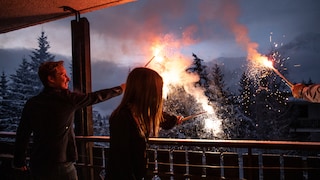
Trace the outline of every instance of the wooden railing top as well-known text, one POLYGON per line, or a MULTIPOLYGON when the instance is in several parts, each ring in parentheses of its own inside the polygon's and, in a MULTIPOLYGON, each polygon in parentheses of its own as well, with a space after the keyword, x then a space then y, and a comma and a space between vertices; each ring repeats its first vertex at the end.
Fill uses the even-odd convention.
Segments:
MULTIPOLYGON (((246 148, 250 148, 273 149, 279 149, 312 150, 320 150, 320 142, 309 142, 287 141, 272 141, 250 140, 221 140, 199 139, 186 139, 164 138, 149 138, 149 144, 166 145, 181 145, 188 146, 211 147, 225 147, 246 148)), ((97 142, 109 142, 110 138, 109 136, 76 136, 78 141, 97 142)))
MULTIPOLYGON (((159 145, 173 145, 207 147, 223 147, 246 148, 270 149, 277 149, 312 150, 320 150, 320 142, 313 142, 305 141, 307 142, 295 141, 273 141, 251 140, 221 140, 199 139, 185 139, 163 138, 149 138, 149 143, 159 145)), ((76 136, 77 141, 92 142, 109 142, 110 138, 109 136, 76 136)), ((0 137, 15 138, 15 132, 0 132, 0 137)))

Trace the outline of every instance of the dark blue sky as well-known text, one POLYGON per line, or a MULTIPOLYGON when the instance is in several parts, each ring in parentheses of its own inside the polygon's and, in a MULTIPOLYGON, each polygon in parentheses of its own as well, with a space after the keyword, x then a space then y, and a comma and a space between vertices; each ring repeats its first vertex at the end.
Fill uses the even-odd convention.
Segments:
MULTIPOLYGON (((290 41, 299 35, 308 32, 320 32, 320 1, 316 0, 200 0, 138 0, 138 1, 93 12, 81 15, 89 20, 91 36, 91 50, 93 74, 93 87, 97 89, 101 87, 115 85, 125 80, 129 68, 143 65, 154 55, 152 49, 156 45, 164 45, 162 55, 169 59, 177 58, 181 61, 192 61, 192 53, 196 54, 202 59, 209 61, 219 57, 240 57, 246 56, 247 52, 242 43, 235 40, 243 36, 248 40, 247 43, 257 43, 256 51, 267 54, 272 46, 279 45, 290 41), (100 75, 106 72, 114 72, 107 75, 100 75), (269 41, 272 33, 272 42, 269 41)), ((37 39, 42 30, 45 31, 51 46, 50 52, 67 61, 71 61, 71 42, 70 21, 75 18, 72 17, 19 30, 4 34, 0 34, 0 70, 4 70, 10 74, 16 69, 22 58, 30 56, 30 51, 37 47, 37 39)))
MULTIPOLYGON (((201 55, 206 59, 210 60, 222 56, 238 56, 247 52, 241 52, 241 49, 235 40, 235 36, 230 27, 231 22, 237 23, 246 29, 248 38, 253 42, 259 43, 259 52, 264 53, 270 46, 269 38, 272 31, 273 35, 273 41, 280 43, 289 41, 298 35, 305 32, 320 32, 320 23, 317 22, 320 17, 320 1, 314 0, 309 0, 305 1, 299 0, 271 0, 267 1, 263 0, 203 0, 199 1, 189 0, 138 0, 138 1, 82 15, 82 17, 87 17, 90 22, 92 37, 91 35, 92 58, 126 64, 129 62, 139 63, 143 62, 152 55, 149 49, 153 42, 166 36, 170 35, 173 40, 180 43, 178 50, 184 54, 190 54, 190 51, 201 55)), ((42 30, 46 32, 52 47, 51 52, 60 54, 70 56, 71 52, 70 21, 74 18, 69 18, 62 20, 48 23, 4 34, 0 34, 0 49, 13 48, 35 48, 37 44, 36 39, 42 30)))

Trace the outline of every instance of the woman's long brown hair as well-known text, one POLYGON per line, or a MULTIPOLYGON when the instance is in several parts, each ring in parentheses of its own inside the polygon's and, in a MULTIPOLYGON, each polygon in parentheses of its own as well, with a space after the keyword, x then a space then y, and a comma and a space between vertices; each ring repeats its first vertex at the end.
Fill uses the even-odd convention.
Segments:
POLYGON ((162 119, 163 102, 162 95, 163 81, 161 76, 155 71, 148 68, 140 67, 132 70, 129 74, 126 83, 126 89, 124 93, 123 98, 120 104, 111 116, 116 115, 122 107, 128 106, 131 110, 131 112, 136 122, 139 129, 141 135, 147 138, 150 136, 158 136, 160 122, 162 119))

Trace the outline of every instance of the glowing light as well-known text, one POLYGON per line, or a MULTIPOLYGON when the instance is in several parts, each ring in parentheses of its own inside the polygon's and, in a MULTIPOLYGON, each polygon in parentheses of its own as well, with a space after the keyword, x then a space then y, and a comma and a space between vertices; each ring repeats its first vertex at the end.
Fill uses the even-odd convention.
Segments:
POLYGON ((216 120, 209 118, 211 119, 205 119, 205 129, 210 132, 216 134, 221 132, 221 121, 216 120))
POLYGON ((161 54, 164 50, 164 46, 158 45, 156 45, 150 48, 152 49, 155 59, 154 57, 155 61, 156 61, 160 63, 164 60, 164 58, 163 54, 161 54))
POLYGON ((271 68, 279 77, 283 79, 290 88, 294 85, 280 73, 277 69, 273 67, 273 62, 269 60, 266 56, 263 56, 259 54, 257 54, 255 59, 254 60, 259 63, 263 65, 268 68, 271 68))
POLYGON ((266 57, 261 57, 261 60, 264 66, 265 66, 269 68, 273 68, 271 69, 275 68, 273 66, 273 62, 267 59, 269 58, 266 57))
POLYGON ((208 129, 214 129, 215 125, 213 120, 209 119, 206 119, 205 122, 205 128, 208 129))

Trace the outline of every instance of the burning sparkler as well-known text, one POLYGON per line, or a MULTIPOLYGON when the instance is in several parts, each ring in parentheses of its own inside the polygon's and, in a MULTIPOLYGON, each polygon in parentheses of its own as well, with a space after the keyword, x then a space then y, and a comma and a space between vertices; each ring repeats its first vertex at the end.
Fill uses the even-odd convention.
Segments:
POLYGON ((294 85, 277 70, 278 69, 273 68, 273 71, 281 77, 287 84, 290 88, 294 85))
POLYGON ((162 58, 159 56, 158 55, 163 49, 165 47, 163 47, 159 45, 155 47, 153 47, 153 53, 154 51, 153 55, 154 54, 152 58, 146 63, 144 67, 147 67, 155 58, 159 61, 161 61, 162 58))
POLYGON ((261 59, 263 64, 267 67, 272 69, 277 75, 283 79, 290 88, 294 85, 286 78, 275 68, 273 66, 272 60, 271 62, 267 57, 264 56, 260 58, 263 58, 261 59))
POLYGON ((154 55, 145 65, 144 67, 147 67, 155 57, 154 55))
POLYGON ((207 112, 201 112, 196 114, 195 114, 185 117, 181 119, 181 122, 191 119, 199 115, 206 113, 207 112))

